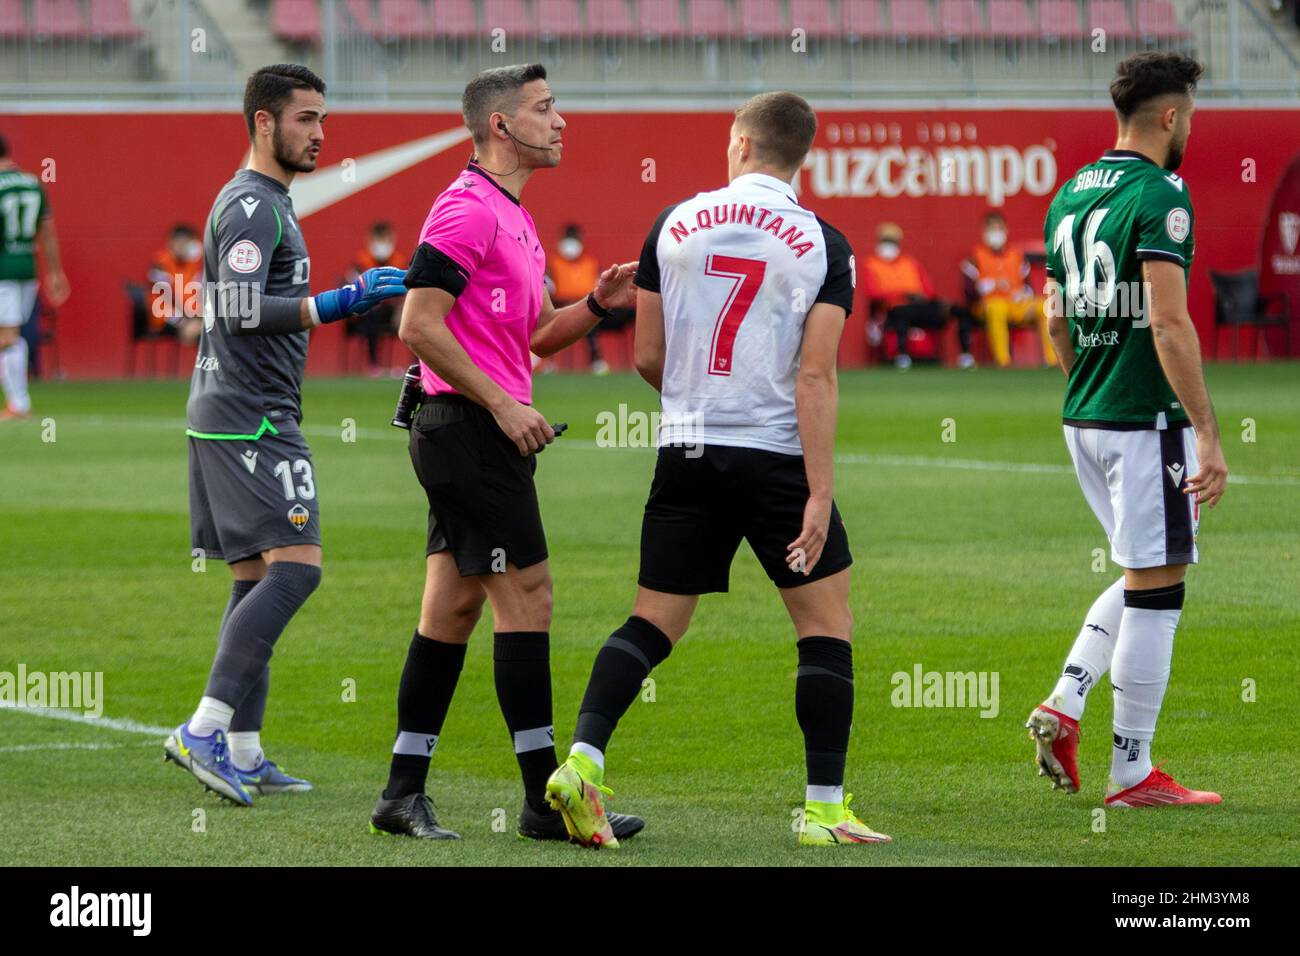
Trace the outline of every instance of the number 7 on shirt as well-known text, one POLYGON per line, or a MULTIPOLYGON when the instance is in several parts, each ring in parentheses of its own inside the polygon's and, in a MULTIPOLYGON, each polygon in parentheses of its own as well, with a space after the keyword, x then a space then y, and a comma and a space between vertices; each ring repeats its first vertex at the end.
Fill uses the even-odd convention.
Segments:
POLYGON ((733 349, 738 330, 753 302, 765 274, 766 263, 760 260, 712 254, 706 258, 705 275, 733 279, 733 286, 715 322, 709 364, 709 374, 727 376, 731 375, 733 349))

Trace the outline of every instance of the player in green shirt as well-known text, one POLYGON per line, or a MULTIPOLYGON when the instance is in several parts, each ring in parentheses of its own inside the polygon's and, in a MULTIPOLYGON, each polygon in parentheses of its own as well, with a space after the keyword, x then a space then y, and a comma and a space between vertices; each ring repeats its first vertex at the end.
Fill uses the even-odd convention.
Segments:
POLYGON ((47 300, 54 307, 62 305, 69 295, 68 282, 62 270, 57 239, 45 194, 39 179, 17 167, 10 157, 7 141, 0 137, 0 382, 6 401, 0 420, 24 419, 30 416, 30 400, 27 387, 28 347, 19 330, 33 315, 38 288, 36 254, 38 244, 45 263, 47 300))
POLYGON ((1067 381, 1063 429, 1082 491, 1110 539, 1112 559, 1125 573, 1094 602, 1053 691, 1028 719, 1040 773, 1070 794, 1080 789, 1076 757, 1086 694, 1109 668, 1114 696, 1114 744, 1106 807, 1221 803, 1218 793, 1187 790, 1151 762, 1150 747, 1170 673, 1174 637, 1183 605, 1185 568, 1197 561, 1196 536, 1200 505, 1214 506, 1223 494, 1227 475, 1215 414, 1203 379, 1199 343, 1187 307, 1187 283, 1194 252, 1192 205, 1187 184, 1175 174, 1187 147, 1200 65, 1181 53, 1147 52, 1121 62, 1110 90, 1120 126, 1116 147, 1065 181, 1046 216, 1049 328, 1067 381))

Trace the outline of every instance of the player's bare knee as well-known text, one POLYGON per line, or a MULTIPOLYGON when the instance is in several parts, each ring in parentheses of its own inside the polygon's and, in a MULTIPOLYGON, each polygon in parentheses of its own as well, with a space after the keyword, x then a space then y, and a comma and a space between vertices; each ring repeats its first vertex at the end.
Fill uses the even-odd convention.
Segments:
POLYGON ((482 614, 482 606, 479 604, 473 607, 465 606, 443 609, 438 613, 422 614, 418 631, 422 636, 445 643, 463 644, 468 642, 482 614))

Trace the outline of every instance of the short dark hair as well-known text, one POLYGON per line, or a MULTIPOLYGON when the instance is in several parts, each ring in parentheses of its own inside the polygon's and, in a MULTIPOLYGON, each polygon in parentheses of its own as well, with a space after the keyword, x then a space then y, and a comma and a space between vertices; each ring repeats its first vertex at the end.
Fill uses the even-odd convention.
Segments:
POLYGON ((4 136, 0 136, 0 158, 7 158, 9 155, 9 144, 7 140, 4 136))
POLYGON ((462 99, 462 110, 465 123, 476 146, 484 144, 489 139, 488 120, 492 112, 512 113, 519 105, 522 87, 527 83, 547 77, 546 69, 541 63, 511 65, 484 70, 476 75, 465 88, 462 99))
POLYGON ((997 221, 999 221, 1006 225, 1006 218, 1004 214, 995 210, 990 210, 984 215, 983 220, 984 224, 988 224, 997 221))
POLYGON ((1120 117, 1127 120, 1153 99, 1166 94, 1192 95, 1203 72, 1202 66, 1193 58, 1177 52, 1150 51, 1131 56, 1119 64, 1116 76, 1110 86, 1110 93, 1116 110, 1120 117))
POLYGON ((390 222, 381 220, 374 222, 371 226, 370 231, 371 235, 379 235, 393 233, 393 228, 390 222))
POLYGON ((817 128, 816 115, 806 100, 796 94, 788 92, 768 92, 753 97, 736 110, 736 124, 753 139, 759 158, 783 170, 799 166, 811 147, 817 128))
POLYGON ((170 238, 189 237, 197 237, 197 232, 194 227, 184 223, 178 223, 171 228, 170 233, 170 238))
POLYGON ((255 113, 263 110, 278 118, 281 110, 291 99, 295 90, 312 89, 323 95, 326 90, 326 83, 307 67, 297 64, 276 64, 259 69, 249 77, 245 88, 243 108, 250 139, 255 137, 255 113))

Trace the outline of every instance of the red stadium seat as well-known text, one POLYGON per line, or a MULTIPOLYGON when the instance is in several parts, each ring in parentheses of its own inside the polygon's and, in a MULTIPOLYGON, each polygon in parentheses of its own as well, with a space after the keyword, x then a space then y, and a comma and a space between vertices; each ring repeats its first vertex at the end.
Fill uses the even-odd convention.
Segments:
POLYGON ((535 6, 538 30, 543 37, 569 37, 583 35, 588 32, 579 11, 577 0, 535 0, 535 6))
POLYGON ((802 28, 808 36, 824 37, 838 35, 840 31, 832 14, 830 6, 825 0, 790 0, 791 28, 802 28))
POLYGON ((432 31, 436 36, 457 37, 466 37, 478 34, 477 11, 474 0, 434 0, 431 21, 432 31))
POLYGON ((91 34, 96 37, 122 39, 137 38, 145 35, 146 31, 136 24, 132 14, 130 0, 89 0, 89 22, 91 34))
POLYGON ((988 13, 990 33, 996 36, 1019 39, 1039 36, 1039 31, 1034 15, 1025 0, 990 0, 988 13))
POLYGON ((426 38, 432 35, 432 29, 427 9, 421 0, 379 0, 377 36, 385 40, 393 40, 426 38))
POLYGON ((681 18, 681 12, 678 0, 637 0, 637 23, 639 31, 645 37, 680 37, 686 35, 686 30, 681 18))
POLYGON ((354 28, 360 32, 370 36, 377 36, 379 32, 379 26, 374 14, 371 0, 346 0, 345 5, 349 17, 342 19, 345 30, 354 28))
POLYGON ((716 37, 732 35, 739 32, 733 21, 730 5, 726 0, 688 0, 688 33, 697 37, 716 37))
POLYGON ((83 38, 89 35, 89 28, 85 21, 80 3, 76 0, 33 0, 32 33, 39 38, 55 38, 60 39, 83 38))
POLYGON ((635 36, 638 31, 627 0, 587 0, 587 30, 589 34, 608 36, 635 36))
POLYGON ((484 31, 488 33, 495 28, 504 28, 508 34, 527 37, 537 36, 538 30, 532 13, 523 0, 486 0, 484 7, 484 31))
POLYGON ((1103 29, 1109 39, 1130 39, 1137 36, 1124 0, 1089 0, 1085 17, 1089 33, 1096 29, 1103 29))
POLYGON ((789 36, 791 25, 783 13, 781 0, 740 0, 738 15, 738 31, 747 36, 789 36))
POLYGON ((271 24, 273 34, 279 39, 290 42, 319 44, 321 37, 321 15, 317 0, 274 0, 271 10, 271 24))
POLYGON ((322 38, 321 15, 317 0, 273 0, 270 19, 273 36, 281 40, 293 43, 309 43, 318 44, 322 38))
POLYGON ((1048 39, 1078 39, 1087 35, 1081 24, 1079 3, 1075 0, 1039 0, 1039 31, 1041 36, 1048 39))
POLYGON ((877 37, 890 35, 885 23, 880 0, 841 0, 841 22, 844 35, 851 37, 877 37))
POLYGON ((941 35, 934 21, 929 0, 891 0, 891 18, 892 34, 897 37, 924 39, 935 38, 941 35))
POLYGON ((1180 24, 1174 4, 1168 0, 1138 0, 1136 11, 1137 32, 1144 38, 1179 39, 1186 39, 1190 37, 1189 31, 1180 24))
POLYGON ((983 24, 979 2, 975 0, 941 0, 939 7, 939 30, 943 36, 949 39, 983 37, 989 35, 989 31, 983 24))
POLYGON ((0 37, 8 38, 28 37, 30 31, 26 16, 24 0, 0 0, 0 37))

